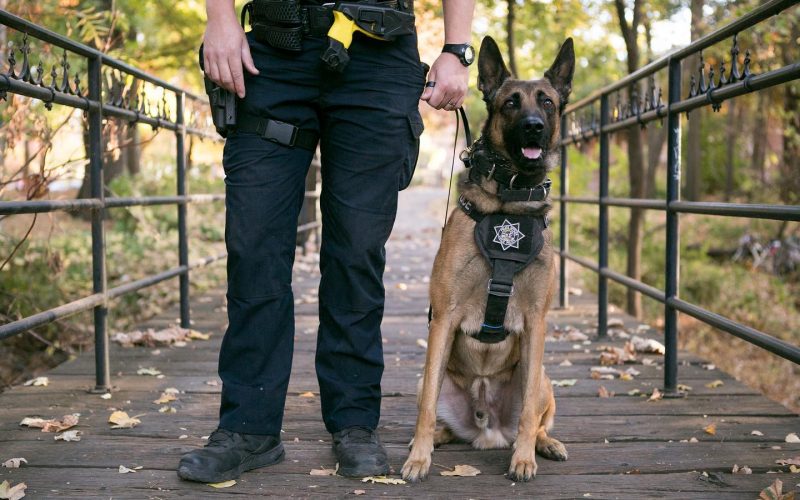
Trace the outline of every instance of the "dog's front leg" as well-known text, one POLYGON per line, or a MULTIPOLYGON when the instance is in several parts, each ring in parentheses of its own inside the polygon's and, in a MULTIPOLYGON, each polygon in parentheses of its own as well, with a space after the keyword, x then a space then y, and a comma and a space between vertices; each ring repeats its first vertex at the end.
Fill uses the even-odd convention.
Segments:
POLYGON ((454 329, 451 324, 449 316, 434 318, 431 324, 428 343, 421 395, 419 399, 417 420, 413 442, 409 456, 402 469, 402 477, 407 480, 415 482, 426 478, 431 464, 431 455, 433 450, 436 419, 436 407, 454 336, 454 329))
POLYGON ((523 403, 518 428, 518 432, 508 473, 509 479, 516 481, 528 481, 536 475, 537 468, 536 459, 536 438, 540 423, 543 408, 539 408, 539 393, 543 375, 543 364, 544 344, 546 325, 544 314, 526 318, 527 335, 523 334, 521 341, 521 364, 523 380, 523 403))

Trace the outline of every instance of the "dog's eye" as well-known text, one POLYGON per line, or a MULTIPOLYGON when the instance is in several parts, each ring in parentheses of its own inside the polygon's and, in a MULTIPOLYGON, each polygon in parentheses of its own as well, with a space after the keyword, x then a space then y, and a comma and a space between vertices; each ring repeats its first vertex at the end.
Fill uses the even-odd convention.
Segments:
POLYGON ((511 109, 515 107, 516 105, 515 100, 513 99, 507 99, 503 104, 503 108, 506 109, 511 109))
POLYGON ((544 98, 542 102, 542 106, 546 109, 544 110, 551 111, 554 107, 554 103, 551 99, 547 98, 544 98))

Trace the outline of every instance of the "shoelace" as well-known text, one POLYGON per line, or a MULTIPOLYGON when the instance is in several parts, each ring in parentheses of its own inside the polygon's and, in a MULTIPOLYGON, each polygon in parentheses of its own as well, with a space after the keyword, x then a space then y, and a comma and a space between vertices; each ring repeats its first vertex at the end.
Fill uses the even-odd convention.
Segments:
POLYGON ((218 429, 213 432, 209 438, 208 446, 222 444, 223 442, 230 441, 234 440, 234 434, 230 431, 223 429, 218 429))

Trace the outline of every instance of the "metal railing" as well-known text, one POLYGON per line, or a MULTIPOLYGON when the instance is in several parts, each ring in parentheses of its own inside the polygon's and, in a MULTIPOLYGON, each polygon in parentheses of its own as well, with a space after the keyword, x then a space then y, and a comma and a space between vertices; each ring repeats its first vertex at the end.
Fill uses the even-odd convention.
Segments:
MULTIPOLYGON (((187 194, 186 171, 187 165, 186 134, 205 139, 221 140, 211 127, 206 98, 171 84, 85 45, 76 42, 0 9, 0 24, 21 35, 22 42, 9 48, 7 68, 0 65, 0 102, 10 93, 42 100, 48 110, 55 104, 83 110, 87 120, 88 138, 87 151, 91 188, 91 198, 67 200, 0 201, 0 215, 40 213, 71 210, 90 210, 91 217, 93 294, 59 306, 0 326, 0 340, 4 339, 83 311, 93 310, 94 322, 96 391, 110 390, 109 350, 107 328, 107 315, 110 300, 175 277, 179 278, 180 302, 180 326, 190 327, 189 272, 226 257, 224 253, 189 262, 187 223, 187 205, 223 201, 224 194, 187 194), (106 119, 117 119, 132 124, 141 123, 175 132, 176 141, 176 195, 122 198, 106 197, 103 178, 105 146, 102 133, 106 119), (153 275, 112 288, 107 287, 104 219, 109 208, 163 205, 178 205, 178 266, 153 275), (56 49, 63 52, 47 76, 43 63, 33 66, 31 39, 49 45, 51 58, 56 49), (71 60, 82 58, 79 68, 86 67, 88 87, 82 90, 80 73, 70 74, 71 60), (174 112, 170 111, 170 99, 174 106, 174 112)), ((301 220, 298 232, 309 232, 319 228, 318 220, 301 220)), ((318 196, 313 184, 307 184, 306 204, 314 204, 318 196)), ((309 179, 316 180, 316 169, 310 169, 309 179)), ((314 209, 303 211, 314 214, 314 209)))
POLYGON ((677 313, 681 312, 800 365, 800 347, 680 299, 678 293, 680 263, 679 248, 679 214, 699 214, 794 221, 800 221, 800 206, 680 201, 680 168, 681 114, 705 106, 718 110, 724 100, 771 87, 800 78, 800 61, 757 75, 751 72, 749 50, 740 65, 738 38, 739 33, 798 4, 798 0, 770 0, 729 24, 649 64, 621 79, 568 106, 562 118, 560 197, 560 306, 568 306, 567 260, 598 273, 598 336, 606 336, 608 326, 608 279, 612 280, 664 304, 664 328, 665 348, 664 390, 674 394, 677 390, 677 313), (667 118, 667 182, 666 199, 615 198, 609 196, 609 135, 615 132, 641 126, 667 118), (665 289, 661 290, 610 269, 608 264, 609 248, 609 207, 666 211, 665 289), (597 197, 569 197, 567 146, 599 137, 599 192, 597 197), (568 203, 592 204, 599 207, 599 243, 597 263, 569 252, 568 203), (702 61, 702 50, 732 37, 731 57, 728 75, 723 61, 716 80, 713 67, 707 76, 702 61), (692 74, 687 97, 682 97, 681 61, 700 52, 701 66, 697 81, 692 74), (626 104, 619 92, 649 78, 647 90, 642 99, 629 89, 626 104), (663 104, 655 73, 667 69, 667 103, 663 104), (616 93, 616 105, 612 108, 609 101, 616 93))

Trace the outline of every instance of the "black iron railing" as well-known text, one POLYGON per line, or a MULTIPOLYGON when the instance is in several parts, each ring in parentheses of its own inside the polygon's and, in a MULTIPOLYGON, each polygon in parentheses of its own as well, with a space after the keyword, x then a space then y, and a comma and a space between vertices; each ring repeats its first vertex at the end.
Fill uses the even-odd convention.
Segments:
MULTIPOLYGON (((680 166, 681 114, 706 105, 718 110, 724 100, 771 87, 800 78, 800 61, 757 75, 751 72, 749 50, 740 63, 739 33, 798 4, 798 0, 771 0, 724 27, 647 65, 616 82, 569 106, 562 119, 562 155, 560 187, 560 306, 568 306, 567 261, 574 262, 598 274, 598 335, 606 336, 608 324, 608 279, 612 280, 664 304, 665 355, 664 388, 669 393, 675 393, 677 386, 677 313, 682 312, 800 365, 800 347, 680 299, 678 293, 680 263, 679 250, 679 215, 683 213, 770 219, 786 221, 800 221, 800 206, 680 201, 680 166), (613 133, 665 118, 667 122, 667 182, 666 199, 615 198, 609 196, 609 136, 613 133), (609 268, 609 206, 666 211, 666 239, 665 290, 660 290, 609 268), (599 137, 599 190, 597 198, 569 196, 567 146, 599 137), (598 262, 571 254, 569 248, 568 203, 590 204, 599 206, 598 262), (715 78, 713 66, 707 76, 703 63, 697 79, 692 75, 684 98, 681 62, 689 56, 699 53, 702 61, 702 50, 728 39, 732 40, 729 69, 723 61, 715 78), (655 77, 656 72, 667 69, 668 90, 665 104, 655 77), (627 90, 630 85, 647 80, 647 90, 640 96, 627 90)), ((687 168, 700 168, 697 164, 687 168)))
MULTIPOLYGON (((205 98, 171 84, 85 45, 76 42, 0 9, 0 24, 14 31, 8 38, 19 35, 15 45, 9 45, 7 65, 0 63, 0 102, 10 93, 42 100, 48 110, 55 104, 84 110, 87 118, 91 198, 69 200, 0 201, 0 215, 42 213, 63 210, 91 210, 93 294, 42 312, 0 326, 1 340, 79 312, 93 310, 96 366, 96 391, 107 391, 110 387, 109 351, 107 329, 107 314, 110 300, 175 277, 179 278, 180 300, 180 326, 188 328, 190 324, 189 291, 189 271, 227 257, 225 253, 189 262, 187 224, 187 204, 224 201, 223 194, 186 194, 186 134, 213 140, 220 139, 211 126, 205 98), (176 195, 127 198, 106 198, 103 179, 105 147, 102 134, 104 120, 117 119, 132 124, 141 123, 175 132, 176 141, 176 195), (104 219, 109 208, 162 205, 178 205, 178 266, 147 277, 112 288, 107 287, 104 219), (58 60, 48 72, 41 61, 35 66, 31 54, 34 42, 49 46, 50 57, 59 50, 58 60), (86 68, 88 85, 84 89, 80 72, 69 73, 75 58, 83 58, 75 67, 86 68)), ((314 218, 300 221, 299 232, 309 232, 319 228, 313 207, 318 196, 313 183, 307 185, 305 213, 314 218)), ((309 179, 316 180, 316 169, 310 169, 309 179)))

